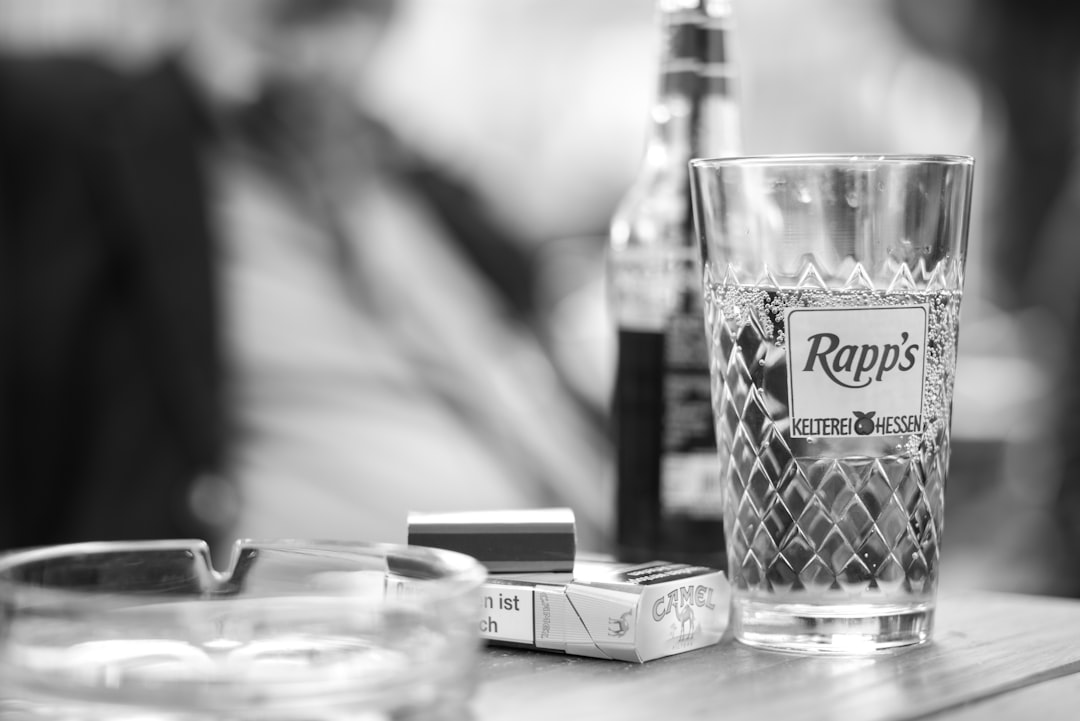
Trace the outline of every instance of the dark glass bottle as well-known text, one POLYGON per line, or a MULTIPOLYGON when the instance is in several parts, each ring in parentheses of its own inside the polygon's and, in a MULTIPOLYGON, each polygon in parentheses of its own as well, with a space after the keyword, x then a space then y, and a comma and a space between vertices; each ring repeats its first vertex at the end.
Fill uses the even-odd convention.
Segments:
POLYGON ((617 329, 618 357, 612 407, 616 474, 616 551, 623 560, 671 560, 725 567, 721 501, 702 306, 700 261, 692 227, 687 163, 691 158, 734 155, 739 142, 739 118, 728 46, 731 18, 730 0, 659 0, 657 7, 662 38, 658 93, 651 112, 646 150, 639 174, 613 217, 608 258, 609 294, 617 329))

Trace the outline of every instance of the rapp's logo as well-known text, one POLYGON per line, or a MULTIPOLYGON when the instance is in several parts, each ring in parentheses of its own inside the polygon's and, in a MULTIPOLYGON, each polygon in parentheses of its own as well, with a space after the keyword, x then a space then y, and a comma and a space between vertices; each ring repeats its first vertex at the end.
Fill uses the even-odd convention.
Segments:
POLYGON ((870 344, 842 343, 840 336, 827 332, 818 332, 809 337, 810 348, 803 371, 812 372, 818 367, 835 384, 851 389, 864 388, 875 382, 881 382, 890 371, 911 372, 920 356, 921 345, 910 341, 910 333, 900 332, 900 343, 870 344))
POLYGON ((829 436, 850 437, 917 433, 921 427, 926 341, 929 310, 925 305, 789 309, 785 316, 787 346, 790 434, 795 437, 829 436))

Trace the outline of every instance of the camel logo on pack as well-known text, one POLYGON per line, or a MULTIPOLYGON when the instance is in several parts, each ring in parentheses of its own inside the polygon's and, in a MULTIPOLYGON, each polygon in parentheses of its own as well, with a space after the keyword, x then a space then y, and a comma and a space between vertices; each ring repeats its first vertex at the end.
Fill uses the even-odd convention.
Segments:
POLYGON ((678 641, 687 641, 693 639, 695 628, 695 616, 693 606, 689 605, 685 605, 677 607, 675 613, 678 622, 678 641))
POLYGON ((630 619, 632 615, 632 610, 628 610, 617 618, 609 618, 608 623, 608 635, 613 637, 620 638, 626 635, 630 629, 630 619))
POLYGON ((788 309, 785 316, 790 432, 793 437, 853 437, 915 434, 922 428, 923 398, 929 308, 926 304, 871 307, 850 306, 831 308, 804 307, 788 309))
POLYGON ((652 617, 655 622, 661 622, 670 615, 675 617, 671 623, 672 639, 680 643, 692 641, 696 629, 695 608, 715 609, 715 603, 713 599, 714 589, 710 586, 699 584, 691 584, 674 589, 654 601, 652 609, 652 617))

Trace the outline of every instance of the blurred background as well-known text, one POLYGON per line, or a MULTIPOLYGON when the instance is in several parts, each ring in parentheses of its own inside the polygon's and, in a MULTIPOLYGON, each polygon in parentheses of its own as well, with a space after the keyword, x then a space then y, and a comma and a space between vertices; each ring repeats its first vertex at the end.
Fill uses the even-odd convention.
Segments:
MULTIPOLYGON (((568 505, 577 511, 581 546, 605 551, 610 545, 612 489, 605 420, 613 347, 604 305, 603 244, 609 218, 638 168, 655 81, 658 41, 653 0, 0 0, 0 249, 2 412, 0 416, 0 547, 105 537, 198 536, 224 546, 239 535, 404 541, 406 511, 568 505)), ((948 491, 943 585, 1080 596, 1079 416, 1074 226, 1080 205, 1076 159, 1079 25, 1071 5, 1029 0, 735 0, 735 49, 746 153, 887 152, 972 154, 977 164, 948 491)))

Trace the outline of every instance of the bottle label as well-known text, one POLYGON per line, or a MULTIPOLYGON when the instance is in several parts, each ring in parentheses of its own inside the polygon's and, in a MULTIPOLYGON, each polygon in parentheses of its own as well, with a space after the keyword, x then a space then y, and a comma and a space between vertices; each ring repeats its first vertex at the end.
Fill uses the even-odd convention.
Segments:
POLYGON ((711 397, 708 354, 703 318, 700 311, 677 312, 670 318, 665 339, 665 369, 663 393, 663 457, 661 467, 661 504, 665 511, 708 518, 721 518, 722 509, 711 397))
POLYGON ((790 431, 792 437, 842 437, 881 436, 919 433, 922 427, 924 372, 929 311, 926 305, 826 308, 791 308, 786 313, 786 328, 790 431))

